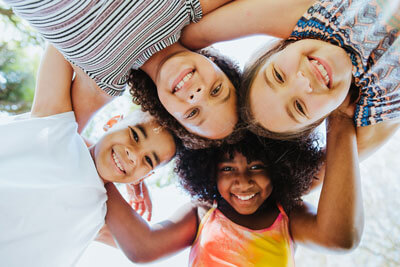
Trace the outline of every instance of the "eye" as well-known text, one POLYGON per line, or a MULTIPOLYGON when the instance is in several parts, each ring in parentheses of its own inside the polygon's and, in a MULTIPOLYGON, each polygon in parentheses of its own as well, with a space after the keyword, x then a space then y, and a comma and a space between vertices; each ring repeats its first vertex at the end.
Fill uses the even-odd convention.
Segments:
POLYGON ((145 157, 146 162, 151 166, 152 170, 154 167, 153 163, 150 157, 146 156, 145 157))
POLYGON ((131 130, 132 136, 136 143, 140 142, 139 141, 139 137, 136 131, 131 127, 128 128, 131 130))
POLYGON ((199 109, 193 109, 188 113, 190 114, 187 114, 185 118, 188 119, 189 119, 197 115, 199 111, 197 110, 199 109))
POLYGON ((225 172, 229 172, 234 170, 234 168, 230 166, 224 166, 226 167, 222 167, 220 171, 225 172))
POLYGON ((303 115, 306 116, 304 109, 300 102, 297 100, 295 102, 295 106, 298 111, 303 115))
POLYGON ((274 66, 273 69, 274 75, 276 79, 279 83, 283 83, 284 81, 282 77, 279 73, 275 68, 274 66))
POLYGON ((256 170, 265 169, 265 166, 262 164, 255 164, 249 167, 251 168, 248 169, 252 170, 256 170))
POLYGON ((219 95, 217 94, 221 91, 222 85, 221 84, 217 86, 217 87, 212 90, 210 94, 213 96, 219 95))

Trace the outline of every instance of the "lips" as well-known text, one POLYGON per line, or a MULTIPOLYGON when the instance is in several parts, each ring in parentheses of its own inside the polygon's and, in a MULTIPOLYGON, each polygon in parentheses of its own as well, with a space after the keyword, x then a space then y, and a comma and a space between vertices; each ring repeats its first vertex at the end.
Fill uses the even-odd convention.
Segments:
POLYGON ((180 90, 184 85, 185 83, 191 79, 194 73, 194 69, 190 68, 183 70, 180 74, 174 81, 172 85, 172 92, 173 94, 180 90))
POLYGON ((121 173, 126 174, 126 172, 121 163, 119 159, 117 154, 112 150, 112 159, 116 167, 121 173))
POLYGON ((251 204, 252 202, 252 201, 257 194, 258 193, 253 193, 239 194, 231 193, 231 194, 238 203, 246 205, 247 204, 251 204))
POLYGON ((318 79, 325 85, 330 89, 332 84, 332 71, 328 63, 322 59, 314 57, 309 57, 309 60, 313 69, 316 74, 318 79))

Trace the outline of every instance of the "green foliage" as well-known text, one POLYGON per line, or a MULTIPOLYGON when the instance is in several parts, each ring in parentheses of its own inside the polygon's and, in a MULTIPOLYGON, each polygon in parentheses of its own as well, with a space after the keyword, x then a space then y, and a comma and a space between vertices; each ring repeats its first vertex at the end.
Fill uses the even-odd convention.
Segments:
POLYGON ((27 50, 22 48, 18 43, 12 44, 7 44, 4 43, 0 45, 0 110, 1 110, 13 113, 19 113, 29 111, 34 95, 35 81, 35 77, 38 61, 37 59, 32 59, 27 56, 27 50))
POLYGON ((13 13, 11 9, 7 9, 0 2, 0 30, 4 33, 0 38, 0 111, 4 111, 15 114, 25 112, 30 110, 33 99, 35 86, 35 76, 39 63, 40 51, 44 44, 43 39, 25 23, 13 13))

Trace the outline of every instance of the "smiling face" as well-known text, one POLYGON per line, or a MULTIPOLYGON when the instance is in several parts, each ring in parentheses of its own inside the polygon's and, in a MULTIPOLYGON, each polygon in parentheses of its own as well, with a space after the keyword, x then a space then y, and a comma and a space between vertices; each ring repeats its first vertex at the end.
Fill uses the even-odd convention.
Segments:
POLYGON ((181 124, 190 132, 206 138, 215 139, 221 139, 227 136, 232 132, 237 121, 236 102, 236 95, 234 86, 220 68, 209 59, 197 53, 189 51, 185 51, 176 54, 167 59, 162 65, 155 81, 159 98, 166 110, 181 124))
POLYGON ((124 183, 138 183, 154 170, 154 168, 161 164, 169 161, 175 155, 175 143, 172 136, 167 130, 163 129, 154 121, 143 123, 130 126, 108 133, 93 146, 89 149, 93 158, 100 177, 106 181, 124 183))
POLYGON ((260 161, 253 161, 248 164, 246 157, 236 151, 233 159, 226 158, 218 165, 217 182, 217 187, 220 194, 239 214, 246 215, 253 214, 264 202, 271 194, 273 187, 266 171, 264 164, 260 161))
POLYGON ((337 46, 318 40, 305 39, 293 43, 269 58, 259 69, 250 88, 249 98, 250 110, 255 121, 259 123, 265 128, 273 132, 291 132, 299 130, 321 119, 340 106, 348 93, 352 78, 352 65, 349 57, 343 49, 337 46))

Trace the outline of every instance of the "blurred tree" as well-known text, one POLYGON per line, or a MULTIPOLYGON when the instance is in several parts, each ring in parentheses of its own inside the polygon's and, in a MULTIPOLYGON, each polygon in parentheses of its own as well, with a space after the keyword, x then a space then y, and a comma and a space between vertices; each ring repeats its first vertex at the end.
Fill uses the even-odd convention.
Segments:
POLYGON ((15 114, 29 111, 33 100, 35 84, 35 75, 39 64, 40 52, 40 48, 44 46, 44 40, 30 27, 14 14, 12 10, 7 8, 0 1, 0 30, 2 34, 0 38, 0 111, 4 111, 15 114))

